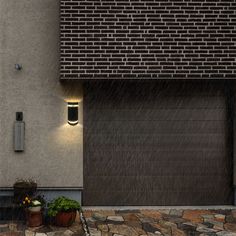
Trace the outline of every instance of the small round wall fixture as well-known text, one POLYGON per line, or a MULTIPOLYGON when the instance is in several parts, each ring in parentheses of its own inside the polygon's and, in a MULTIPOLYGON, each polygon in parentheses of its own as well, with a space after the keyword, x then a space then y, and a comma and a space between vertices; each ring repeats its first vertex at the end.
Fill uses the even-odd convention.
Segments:
POLYGON ((22 65, 18 64, 15 64, 15 69, 18 70, 22 70, 22 65))
POLYGON ((79 103, 77 102, 69 102, 67 103, 68 111, 68 124, 73 125, 79 124, 78 123, 78 113, 79 103))

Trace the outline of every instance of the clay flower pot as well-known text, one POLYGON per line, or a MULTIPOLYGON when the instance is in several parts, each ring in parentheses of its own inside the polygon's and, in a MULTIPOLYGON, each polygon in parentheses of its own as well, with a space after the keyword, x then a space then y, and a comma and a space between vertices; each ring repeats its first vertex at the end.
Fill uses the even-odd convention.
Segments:
POLYGON ((42 225, 43 221, 42 211, 40 210, 41 211, 37 211, 35 212, 27 209, 26 211, 26 215, 27 225, 29 227, 37 227, 42 225))
POLYGON ((55 222, 57 226, 67 227, 71 226, 74 222, 76 217, 76 210, 71 210, 73 211, 65 212, 59 212, 55 217, 55 222))

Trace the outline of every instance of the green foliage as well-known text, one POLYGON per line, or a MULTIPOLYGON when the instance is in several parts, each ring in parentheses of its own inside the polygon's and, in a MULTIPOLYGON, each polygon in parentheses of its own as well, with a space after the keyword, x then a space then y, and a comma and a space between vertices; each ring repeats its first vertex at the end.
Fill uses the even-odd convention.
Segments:
POLYGON ((62 212, 67 212, 73 210, 80 210, 81 206, 80 205, 77 201, 67 198, 63 196, 55 199, 51 202, 48 205, 48 215, 53 217, 57 215, 57 213, 62 212))

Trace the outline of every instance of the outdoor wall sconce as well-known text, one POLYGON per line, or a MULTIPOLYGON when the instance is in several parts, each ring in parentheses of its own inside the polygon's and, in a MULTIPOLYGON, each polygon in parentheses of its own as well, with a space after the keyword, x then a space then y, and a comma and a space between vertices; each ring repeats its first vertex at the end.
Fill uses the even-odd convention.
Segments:
POLYGON ((78 102, 68 102, 67 106, 68 108, 68 124, 73 125, 79 124, 78 123, 78 110, 79 106, 78 102))

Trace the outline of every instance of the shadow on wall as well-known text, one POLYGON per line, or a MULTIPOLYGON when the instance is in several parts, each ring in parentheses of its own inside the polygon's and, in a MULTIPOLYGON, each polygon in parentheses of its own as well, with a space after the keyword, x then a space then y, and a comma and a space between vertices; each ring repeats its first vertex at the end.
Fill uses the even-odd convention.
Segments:
POLYGON ((61 81, 60 86, 60 92, 61 96, 65 99, 66 102, 75 102, 73 101, 81 102, 83 98, 83 90, 82 83, 78 81, 73 81, 69 80, 71 81, 61 81))

